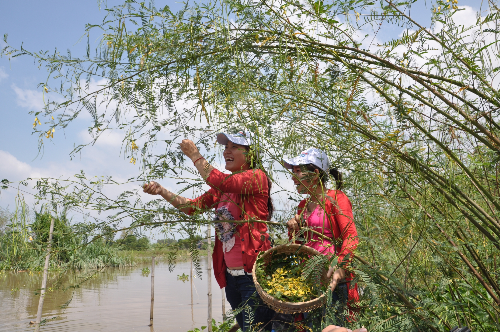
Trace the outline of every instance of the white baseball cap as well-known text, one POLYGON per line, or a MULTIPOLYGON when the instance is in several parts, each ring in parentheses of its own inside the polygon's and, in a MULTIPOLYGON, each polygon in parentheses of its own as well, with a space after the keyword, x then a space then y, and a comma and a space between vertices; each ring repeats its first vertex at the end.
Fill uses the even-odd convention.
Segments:
POLYGON ((222 145, 227 145, 228 141, 230 141, 236 144, 247 146, 250 146, 252 143, 250 132, 246 131, 239 131, 239 132, 235 134, 219 133, 217 135, 217 142, 222 145))
POLYGON ((327 173, 329 173, 330 167, 329 161, 327 155, 323 151, 316 148, 309 148, 308 150, 302 151, 300 155, 296 157, 289 159, 283 159, 284 167, 291 170, 294 166, 298 166, 303 165, 312 164, 320 168, 327 173))

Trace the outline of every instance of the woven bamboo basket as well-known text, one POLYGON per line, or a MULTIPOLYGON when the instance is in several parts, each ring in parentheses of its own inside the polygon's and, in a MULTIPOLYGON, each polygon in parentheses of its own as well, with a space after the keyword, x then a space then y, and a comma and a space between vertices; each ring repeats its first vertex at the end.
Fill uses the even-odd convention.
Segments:
MULTIPOLYGON (((274 310, 279 313, 289 314, 302 313, 308 312, 320 307, 326 302, 326 298, 324 294, 315 299, 305 302, 287 302, 279 300, 270 295, 262 289, 257 279, 256 272, 256 268, 257 264, 254 264, 252 275, 255 286, 258 293, 263 301, 274 310)), ((296 254, 300 253, 307 254, 311 256, 321 255, 321 253, 314 249, 303 245, 295 244, 287 244, 274 247, 263 253, 261 257, 266 263, 270 261, 274 253, 279 254, 285 253, 288 254, 296 254)), ((327 273, 329 272, 325 268, 322 272, 322 280, 325 284, 328 283, 327 273)))

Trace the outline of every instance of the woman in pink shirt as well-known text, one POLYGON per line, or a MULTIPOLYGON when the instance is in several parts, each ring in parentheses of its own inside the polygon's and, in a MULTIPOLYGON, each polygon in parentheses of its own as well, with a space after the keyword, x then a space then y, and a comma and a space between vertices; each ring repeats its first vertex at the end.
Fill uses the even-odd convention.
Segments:
POLYGON ((305 232, 305 245, 313 248, 325 255, 333 255, 338 257, 338 266, 331 267, 328 272, 328 277, 332 277, 330 287, 333 292, 333 303, 337 308, 336 320, 338 325, 345 325, 345 317, 342 313, 347 303, 348 307, 359 300, 357 285, 350 285, 353 275, 344 269, 349 265, 352 258, 352 252, 356 249, 358 242, 357 230, 353 220, 352 206, 346 195, 341 191, 342 181, 340 173, 335 169, 330 169, 328 158, 324 152, 315 148, 309 148, 296 157, 284 160, 284 166, 293 172, 293 180, 299 193, 309 196, 299 203, 297 214, 287 223, 290 238, 293 238, 303 226, 316 232, 305 232), (327 189, 326 184, 329 178, 328 173, 336 180, 336 190, 327 189))

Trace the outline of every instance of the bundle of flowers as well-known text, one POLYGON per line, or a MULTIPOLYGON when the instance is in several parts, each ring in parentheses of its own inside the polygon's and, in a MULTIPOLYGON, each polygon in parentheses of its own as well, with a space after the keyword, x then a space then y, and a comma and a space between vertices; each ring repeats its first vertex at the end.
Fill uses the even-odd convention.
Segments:
POLYGON ((261 284, 264 291, 278 299, 289 302, 305 302, 314 298, 312 285, 305 279, 301 276, 296 275, 293 270, 295 269, 278 268, 273 274, 272 276, 267 275, 265 279, 261 284))

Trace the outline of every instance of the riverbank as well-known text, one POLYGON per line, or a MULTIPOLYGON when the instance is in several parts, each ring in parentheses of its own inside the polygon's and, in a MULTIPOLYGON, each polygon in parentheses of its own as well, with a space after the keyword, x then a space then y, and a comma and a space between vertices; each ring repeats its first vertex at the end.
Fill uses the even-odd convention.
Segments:
MULTIPOLYGON (((157 262, 168 263, 175 256, 175 262, 185 262, 191 260, 191 256, 189 250, 185 249, 180 249, 174 252, 174 251, 167 249, 149 249, 143 251, 125 250, 119 251, 119 256, 125 259, 129 259, 133 264, 145 264, 152 261, 150 260, 154 255, 157 262)), ((206 257, 208 251, 204 250, 200 250, 198 253, 199 258, 206 257)))

